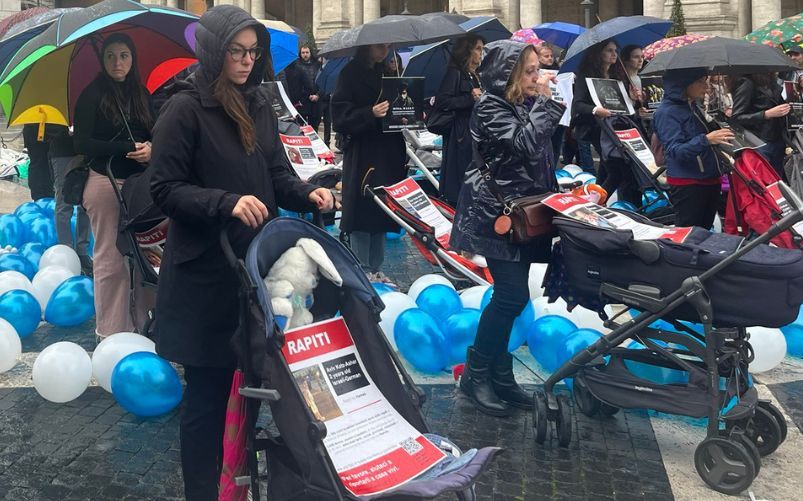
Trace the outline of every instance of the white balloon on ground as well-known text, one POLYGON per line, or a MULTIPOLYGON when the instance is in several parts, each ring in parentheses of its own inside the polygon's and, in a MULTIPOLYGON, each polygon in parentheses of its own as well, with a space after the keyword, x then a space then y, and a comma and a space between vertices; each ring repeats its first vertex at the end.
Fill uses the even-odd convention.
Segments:
POLYGON ((454 289, 454 285, 445 277, 441 275, 432 274, 428 274, 420 277, 413 282, 407 294, 411 298, 415 301, 420 293, 423 290, 430 285, 437 284, 441 284, 446 285, 454 289))
POLYGON ((0 318, 0 373, 3 373, 13 368, 16 364, 21 354, 22 349, 21 345, 21 341, 15 329, 9 322, 4 319, 0 318))
POLYGON ((528 285, 531 299, 535 299, 543 296, 543 292, 542 283, 547 270, 548 265, 545 263, 532 263, 529 270, 528 285))
POLYGON ((85 350, 75 343, 69 342, 58 342, 45 348, 35 360, 32 371, 34 387, 39 394, 45 399, 55 403, 63 403, 71 401, 79 397, 88 387, 92 374, 92 364, 89 356, 85 350))
POLYGON ((0 272, 0 296, 11 290, 24 290, 34 295, 34 289, 30 280, 23 274, 17 271, 8 270, 10 271, 6 271, 0 272))
POLYGON ((562 170, 569 172, 572 176, 575 176, 583 172, 583 169, 579 166, 575 164, 568 164, 563 167, 562 170))
POLYGON ((750 364, 749 369, 751 373, 760 373, 768 371, 778 366, 786 355, 787 347, 785 337, 779 328, 751 327, 746 330, 750 335, 749 341, 753 349, 754 355, 754 361, 750 364))
POLYGON ((380 313, 380 327, 395 351, 396 349, 395 334, 394 327, 396 320, 401 313, 409 309, 414 309, 418 307, 414 300, 406 294, 399 292, 389 292, 380 297, 385 306, 384 310, 380 313))
POLYGON ((486 292, 491 287, 480 285, 470 287, 460 292, 461 302, 464 308, 469 308, 481 310, 481 305, 482 299, 486 292))
POLYGON ((43 253, 39 263, 39 270, 52 266, 60 266, 69 270, 76 276, 81 274, 81 264, 77 253, 71 248, 62 244, 58 244, 49 248, 43 253))
POLYGON ((92 355, 92 374, 103 389, 111 393, 111 376, 118 362, 130 354, 138 352, 147 352, 156 353, 155 343, 146 337, 139 334, 128 332, 121 332, 107 337, 97 346, 92 355))
POLYGON ((34 295, 39 302, 43 312, 45 311, 49 300, 54 290, 63 282, 69 278, 76 276, 69 269, 59 266, 49 266, 49 267, 41 269, 36 273, 32 282, 34 295))

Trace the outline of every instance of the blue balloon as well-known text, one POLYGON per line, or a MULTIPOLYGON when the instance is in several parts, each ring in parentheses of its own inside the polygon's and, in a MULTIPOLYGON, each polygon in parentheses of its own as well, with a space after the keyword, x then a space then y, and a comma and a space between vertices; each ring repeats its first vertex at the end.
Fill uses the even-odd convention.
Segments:
POLYGON ((20 205, 15 209, 14 214, 18 217, 23 214, 31 212, 40 214, 44 214, 44 212, 40 206, 36 202, 30 201, 32 202, 26 202, 20 205))
POLYGON ((441 371, 449 364, 449 350, 446 339, 433 317, 420 309, 410 309, 401 313, 394 323, 394 337, 399 351, 405 359, 411 363, 416 369, 426 373, 437 373, 441 371))
POLYGON ((528 347, 534 358, 547 370, 551 372, 555 371, 562 363, 558 360, 559 352, 563 347, 565 338, 578 329, 572 321, 557 315, 546 315, 537 319, 532 325, 528 338, 528 347))
POLYGON ((630 202, 626 201, 617 201, 610 205, 611 208, 623 210, 633 212, 637 212, 637 207, 630 202))
POLYGON ((522 312, 515 320, 512 327, 508 345, 508 351, 512 352, 522 346, 526 341, 533 324, 535 321, 535 312, 531 301, 528 300, 526 305, 522 312))
POLYGON ((781 328, 781 330, 786 338, 787 348, 787 354, 796 357, 803 357, 803 324, 796 322, 781 328))
POLYGON ((471 308, 467 308, 452 315, 446 319, 443 330, 449 351, 449 364, 462 363, 466 361, 467 348, 474 343, 481 314, 480 310, 471 308))
POLYGON ((54 220, 45 216, 40 217, 35 219, 28 224, 28 231, 29 241, 41 243, 46 249, 58 243, 54 220))
POLYGON ((643 195, 642 202, 645 207, 645 212, 649 214, 661 208, 667 207, 668 203, 667 199, 663 196, 659 194, 654 190, 646 190, 643 195))
POLYGON ((50 298, 45 309, 45 321, 60 327, 70 327, 82 324, 88 320, 95 314, 93 280, 85 276, 73 276, 63 282, 55 289, 50 298))
POLYGON ((557 361, 561 365, 570 359, 576 354, 585 348, 596 342, 600 338, 604 335, 595 329, 586 328, 582 328, 575 331, 565 338, 563 344, 560 348, 556 356, 557 361))
MULTIPOLYGON (((688 375, 685 371, 663 367, 632 360, 625 359, 624 362, 628 370, 634 375, 643 379, 659 384, 684 384, 688 383, 688 375)), ((637 341, 633 341, 626 347, 629 349, 645 349, 647 347, 637 341)), ((654 340, 655 343, 662 346, 667 344, 659 340, 654 340)))
POLYGON ((30 292, 24 290, 14 289, 6 292, 0 296, 0 317, 8 321, 15 329, 20 338, 23 338, 35 331, 41 319, 41 308, 38 301, 30 292))
POLYGON ((182 400, 183 390, 179 377, 174 368, 168 362, 151 352, 136 352, 125 357, 117 363, 112 373, 111 380, 112 392, 116 400, 124 409, 139 417, 150 417, 162 415, 174 409, 182 400))
POLYGON ((371 284, 374 289, 380 296, 386 293, 391 292, 397 292, 397 289, 394 288, 387 284, 378 282, 372 282, 371 284))
POLYGON ((19 253, 27 259, 33 266, 35 271, 39 269, 39 263, 41 258, 43 254, 46 249, 42 244, 35 242, 29 242, 22 245, 19 249, 19 253))
POLYGON ((462 303, 458 294, 453 288, 443 284, 434 284, 428 286, 421 291, 416 299, 416 303, 421 310, 428 313, 439 322, 445 321, 448 317, 462 310, 462 303))
POLYGON ((32 280, 36 272, 36 270, 30 261, 26 257, 19 253, 5 253, 0 256, 0 272, 7 271, 17 271, 23 274, 30 280, 32 280))
POLYGON ((55 209, 55 199, 51 197, 46 197, 36 200, 34 203, 41 209, 43 213, 52 218, 54 217, 55 209))
POLYGON ((41 218, 48 218, 43 212, 32 211, 28 211, 20 214, 17 216, 23 224, 26 230, 26 241, 28 236, 28 229, 34 220, 41 218))
POLYGON ((387 232, 386 235, 386 239, 389 240, 400 240, 403 235, 404 237, 405 231, 402 227, 398 233, 391 232, 387 232))
POLYGON ((16 215, 10 214, 6 214, 1 216, 0 217, 0 247, 12 246, 13 247, 19 247, 25 242, 27 231, 25 226, 16 215))

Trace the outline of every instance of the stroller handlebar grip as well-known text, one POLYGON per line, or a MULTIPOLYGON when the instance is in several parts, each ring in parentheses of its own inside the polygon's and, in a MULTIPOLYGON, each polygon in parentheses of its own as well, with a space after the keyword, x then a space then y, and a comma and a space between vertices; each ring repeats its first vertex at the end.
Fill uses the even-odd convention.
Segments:
POLYGON ((237 269, 239 260, 235 254, 231 245, 228 235, 228 229, 231 224, 230 222, 226 222, 222 227, 220 231, 220 244, 227 261, 232 268, 237 269))

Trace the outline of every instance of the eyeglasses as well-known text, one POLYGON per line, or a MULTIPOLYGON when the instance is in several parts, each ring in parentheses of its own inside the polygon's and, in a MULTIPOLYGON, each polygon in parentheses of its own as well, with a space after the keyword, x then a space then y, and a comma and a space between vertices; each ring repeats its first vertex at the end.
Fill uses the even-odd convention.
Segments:
POLYGON ((227 49, 228 52, 231 56, 233 61, 239 62, 245 57, 246 53, 247 53, 253 61, 258 60, 262 56, 263 50, 261 47, 256 47, 248 49, 241 48, 237 47, 232 47, 227 49))

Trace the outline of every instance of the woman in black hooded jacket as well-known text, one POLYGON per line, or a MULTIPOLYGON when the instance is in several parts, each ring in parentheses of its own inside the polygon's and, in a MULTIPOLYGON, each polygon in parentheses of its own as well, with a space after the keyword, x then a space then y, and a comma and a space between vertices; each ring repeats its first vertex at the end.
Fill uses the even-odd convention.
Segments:
POLYGON ((277 215, 279 204, 291 210, 331 209, 333 201, 330 191, 301 181, 290 172, 277 132, 277 120, 265 91, 259 85, 269 61, 269 35, 262 25, 237 6, 223 5, 208 10, 199 22, 196 33, 196 53, 201 65, 190 79, 188 88, 169 99, 154 127, 151 192, 155 203, 172 219, 160 273, 157 301, 157 352, 165 358, 183 365, 187 385, 180 434, 186 500, 217 500, 222 458, 222 445, 227 401, 237 360, 229 342, 238 326, 237 278, 224 257, 217 235, 231 221, 228 231, 235 253, 242 258, 261 224, 277 215))
POLYGON ((473 161, 468 169, 460 195, 450 242, 453 248, 485 256, 494 282, 494 293, 480 320, 474 345, 469 348, 466 366, 460 385, 461 390, 470 397, 481 412, 497 416, 508 415, 510 407, 533 408, 532 396, 517 385, 512 372, 512 357, 506 350, 513 322, 529 301, 528 276, 531 262, 548 262, 550 255, 551 237, 543 237, 528 245, 516 246, 494 232, 494 220, 502 213, 503 207, 479 172, 487 165, 505 200, 558 190, 553 168, 551 137, 564 111, 563 107, 550 99, 549 77, 539 75, 538 59, 533 46, 508 40, 489 43, 479 72, 484 90, 472 113, 470 127, 474 148, 473 161))

